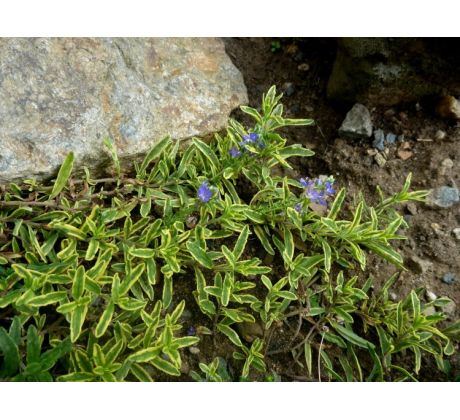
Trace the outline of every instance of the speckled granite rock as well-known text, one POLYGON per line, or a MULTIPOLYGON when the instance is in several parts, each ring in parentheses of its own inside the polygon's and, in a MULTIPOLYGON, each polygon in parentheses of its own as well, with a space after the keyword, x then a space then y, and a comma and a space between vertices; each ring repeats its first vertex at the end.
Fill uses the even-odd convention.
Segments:
POLYGON ((157 141, 168 134, 177 139, 201 136, 220 130, 225 126, 229 113, 239 105, 247 102, 247 95, 242 76, 226 55, 222 41, 218 39, 177 38, 35 38, 2 38, 0 42, 0 182, 30 178, 43 179, 54 174, 68 152, 74 151, 76 158, 75 166, 96 167, 108 157, 102 141, 107 135, 115 140, 120 156, 126 162, 143 155, 157 141))

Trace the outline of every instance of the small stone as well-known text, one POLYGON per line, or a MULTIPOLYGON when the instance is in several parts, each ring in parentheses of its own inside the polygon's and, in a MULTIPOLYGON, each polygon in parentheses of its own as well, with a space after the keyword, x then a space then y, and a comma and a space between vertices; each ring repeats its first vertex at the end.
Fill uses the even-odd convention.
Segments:
POLYGON ((383 131, 384 130, 378 129, 374 131, 374 139, 372 145, 374 148, 380 151, 383 151, 385 148, 384 142, 385 140, 385 135, 383 131))
POLYGON ((439 130, 435 133, 434 138, 439 141, 444 139, 446 137, 446 133, 443 130, 439 130))
POLYGON ((410 270, 418 274, 424 274, 430 270, 432 266, 433 265, 431 261, 425 260, 415 255, 412 255, 406 262, 406 264, 410 270))
POLYGON ((396 141, 397 137, 396 135, 392 133, 388 133, 386 136, 386 143, 389 144, 394 144, 396 141))
POLYGON ((367 151, 366 151, 369 156, 375 156, 377 154, 377 150, 375 149, 367 149, 367 151))
POLYGON ((311 106, 307 105, 306 107, 305 105, 305 110, 308 112, 313 112, 314 110, 315 109, 311 106))
POLYGON ((454 301, 450 301, 449 303, 442 307, 442 311, 446 314, 451 317, 454 317, 456 312, 456 305, 454 301))
POLYGON ((415 203, 411 202, 407 204, 407 210, 413 215, 417 214, 417 207, 415 203))
POLYGON ((198 218, 197 216, 192 214, 192 215, 187 216, 186 220, 186 224, 187 228, 192 229, 196 226, 198 222, 198 218))
POLYGON ((367 138, 371 137, 372 133, 372 123, 370 114, 368 110, 364 105, 357 103, 353 107, 347 114, 341 126, 338 131, 340 135, 346 138, 354 139, 367 138))
POLYGON ((190 367, 187 361, 185 358, 181 358, 181 363, 180 372, 184 374, 188 374, 190 370, 190 367))
POLYGON ((429 290, 428 291, 427 289, 425 294, 428 300, 431 301, 435 301, 437 298, 436 294, 429 290))
POLYGON ((450 171, 453 167, 453 162, 450 158, 446 158, 441 162, 441 166, 439 170, 440 175, 444 175, 450 171))
POLYGON ((422 312, 423 315, 428 316, 434 315, 436 312, 434 306, 427 306, 429 307, 425 307, 422 312))
POLYGON ((380 167, 383 167, 386 163, 386 159, 380 153, 376 153, 376 155, 374 157, 375 160, 380 167))
POLYGON ((283 92, 284 92, 286 96, 290 96, 295 92, 295 88, 293 83, 291 82, 287 82, 282 85, 283 92))
POLYGON ((431 226, 432 228, 438 236, 443 236, 445 235, 440 226, 438 223, 431 223, 431 226))
POLYGON ((441 98, 436 107, 436 112, 440 117, 448 119, 456 119, 456 120, 460 119, 460 104, 455 97, 451 96, 445 96, 441 98))
POLYGON ((391 292, 390 291, 389 296, 392 301, 397 301, 398 298, 396 293, 395 292, 391 292))
POLYGON ((438 188, 431 190, 426 199, 426 204, 433 207, 446 208, 450 207, 459 201, 459 192, 457 188, 451 187, 443 186, 438 188))
POLYGON ((325 217, 327 215, 328 211, 328 207, 317 203, 311 202, 309 205, 310 209, 317 215, 321 217, 325 217))
POLYGON ((387 118, 389 118, 393 117, 396 113, 394 109, 391 108, 389 109, 384 112, 384 116, 387 118))
POLYGON ((402 143, 402 141, 403 143, 405 139, 405 135, 403 134, 402 134, 397 137, 397 141, 402 143))
POLYGON ((197 347, 193 346, 188 348, 190 353, 194 355, 198 355, 200 353, 200 349, 197 347))
POLYGON ((452 273, 446 273, 442 278, 442 282, 446 284, 451 285, 456 281, 455 275, 452 273))
POLYGON ((454 228, 452 231, 452 232, 458 241, 459 239, 460 241, 460 228, 454 228))
POLYGON ((243 339, 249 343, 253 342, 255 338, 262 338, 264 335, 264 330, 258 322, 250 323, 252 322, 243 322, 237 324, 237 328, 239 332, 243 339))
POLYGON ((404 121, 408 120, 408 116, 407 113, 403 112, 400 112, 399 115, 400 119, 404 121))
POLYGON ((404 161, 407 160, 413 156, 413 152, 407 150, 403 150, 399 149, 398 148, 397 155, 400 159, 404 161))
POLYGON ((417 142, 433 142, 433 139, 429 138, 417 138, 417 142))
POLYGON ((309 64, 307 63, 303 63, 298 66, 298 70, 301 71, 305 72, 309 70, 310 68, 309 64))

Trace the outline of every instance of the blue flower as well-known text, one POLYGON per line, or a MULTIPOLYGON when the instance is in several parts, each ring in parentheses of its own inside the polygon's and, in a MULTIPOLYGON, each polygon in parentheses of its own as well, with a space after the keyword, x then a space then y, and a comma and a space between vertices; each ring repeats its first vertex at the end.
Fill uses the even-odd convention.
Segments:
POLYGON ((332 176, 325 179, 325 180, 318 178, 312 180, 307 178, 300 178, 299 182, 305 189, 305 196, 309 198, 311 202, 319 204, 325 206, 327 205, 327 199, 336 193, 333 187, 334 180, 332 176))
POLYGON ((326 193, 330 195, 336 194, 335 193, 335 191, 333 187, 333 181, 326 181, 325 185, 326 187, 326 193))
POLYGON ((259 137, 257 133, 250 133, 249 135, 249 139, 253 142, 255 142, 258 138, 259 137))
POLYGON ((299 178, 301 179, 299 181, 302 186, 306 188, 309 187, 309 181, 307 181, 308 177, 307 179, 303 178, 299 178))
POLYGON ((235 158, 241 156, 241 151, 239 150, 235 147, 234 147, 229 150, 230 157, 235 158))
POLYGON ((211 190, 208 185, 208 181, 203 181, 205 182, 202 182, 197 191, 197 197, 204 203, 205 203, 209 202, 212 197, 213 194, 211 190))
POLYGON ((196 328, 195 330, 194 326, 190 326, 187 330, 187 336, 192 336, 196 335, 196 328))
POLYGON ((296 203, 298 204, 295 204, 294 208, 297 212, 301 214, 302 212, 303 214, 303 205, 300 203, 296 203))

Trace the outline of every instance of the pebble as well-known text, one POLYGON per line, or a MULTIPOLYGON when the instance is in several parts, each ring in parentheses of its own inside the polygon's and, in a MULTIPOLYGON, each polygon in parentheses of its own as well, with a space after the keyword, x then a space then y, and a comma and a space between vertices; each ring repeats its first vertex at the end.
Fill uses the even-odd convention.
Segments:
POLYGON ((460 200, 459 196, 459 192, 457 188, 453 187, 442 186, 438 188, 431 190, 426 199, 427 205, 435 207, 444 208, 448 208, 452 206, 460 200))
POLYGON ((372 123, 370 113, 368 109, 364 105, 357 103, 352 108, 347 114, 338 131, 340 136, 347 138, 354 139, 367 138, 371 137, 372 133, 372 123))
POLYGON ((315 109, 311 106, 307 105, 306 107, 305 105, 305 110, 308 112, 313 112, 314 110, 315 109))
POLYGON ((396 113, 394 109, 391 108, 389 109, 384 112, 384 116, 387 118, 391 118, 391 117, 395 116, 396 113))
POLYGON ((432 228, 438 236, 443 236, 445 235, 443 231, 438 223, 432 223, 431 226, 432 228))
POLYGON ((384 167, 385 163, 386 165, 386 160, 381 153, 376 153, 376 155, 374 157, 375 160, 380 167, 384 167))
POLYGON ((370 156, 375 156, 377 154, 377 150, 373 149, 367 149, 367 154, 370 156))
POLYGON ((426 290, 426 293, 425 294, 427 298, 429 301, 433 301, 437 299, 436 293, 435 295, 432 291, 428 290, 426 290))
POLYGON ((460 119, 460 104, 455 97, 451 96, 444 96, 439 101, 436 108, 436 112, 440 117, 448 119, 460 119))
POLYGON ((397 139, 398 142, 404 142, 405 138, 405 136, 406 135, 402 134, 398 136, 397 139))
POLYGON ((186 220, 186 224, 187 228, 192 229, 196 226, 198 222, 198 218, 197 216, 192 214, 192 215, 187 216, 186 220))
POLYGON ((398 299, 398 297, 396 293, 395 292, 391 292, 390 291, 389 296, 392 301, 397 301, 398 299))
POLYGON ((447 158, 442 161, 441 166, 439 170, 440 175, 444 175, 450 171, 453 167, 453 161, 449 158, 447 158))
POLYGON ((407 265, 410 270, 418 274, 424 274, 429 270, 430 270, 432 266, 432 262, 427 260, 425 260, 415 255, 412 255, 407 262, 407 265))
POLYGON ((446 284, 451 285, 456 281, 455 275, 452 273, 446 273, 442 278, 442 282, 446 284))
POLYGON ((455 317, 454 316, 456 312, 456 306, 455 302, 451 301, 448 304, 442 307, 442 311, 451 317, 455 317))
POLYGON ((384 142, 385 140, 385 135, 383 131, 384 130, 378 129, 374 131, 374 139, 372 145, 374 148, 380 151, 383 151, 385 148, 384 142))
POLYGON ((436 312, 435 308, 432 306, 428 306, 427 308, 426 306, 422 312, 423 315, 428 316, 434 315, 436 312))
POLYGON ((309 70, 310 68, 309 64, 307 63, 303 63, 298 66, 298 70, 301 71, 305 72, 309 70))
POLYGON ((452 232, 458 241, 459 239, 460 241, 460 228, 454 228, 452 231, 452 232))
POLYGON ((282 85, 283 92, 284 92, 286 96, 290 96, 295 92, 295 88, 293 83, 291 82, 287 82, 282 85))
POLYGON ((397 136, 391 132, 386 135, 386 143, 389 144, 394 144, 396 142, 397 136))
POLYGON ((446 137, 446 133, 443 130, 439 130, 435 133, 434 138, 439 141, 444 139, 446 137))
POLYGON ((407 204, 407 210, 413 215, 417 214, 417 207, 415 203, 411 202, 407 204))
POLYGON ((200 353, 200 349, 197 347, 193 346, 188 348, 190 353, 194 355, 198 355, 200 353))
POLYGON ((397 154, 397 155, 400 159, 404 161, 407 160, 413 156, 413 152, 408 150, 406 150, 398 149, 397 154))
POLYGON ((400 119, 404 121, 408 120, 408 116, 407 113, 403 112, 400 112, 399 115, 400 119))

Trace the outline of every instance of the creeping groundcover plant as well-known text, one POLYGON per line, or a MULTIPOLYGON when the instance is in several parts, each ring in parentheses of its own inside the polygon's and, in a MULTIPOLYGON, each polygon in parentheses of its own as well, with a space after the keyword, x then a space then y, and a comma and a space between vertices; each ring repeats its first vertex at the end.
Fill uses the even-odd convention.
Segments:
POLYGON ((129 177, 122 172, 114 143, 107 139, 105 143, 114 163, 112 176, 94 180, 88 170, 80 177, 72 175, 73 154, 67 155, 53 186, 29 181, 2 187, 0 204, 0 381, 119 381, 186 380, 209 381, 250 380, 270 381, 301 377, 307 380, 362 381, 389 381, 416 380, 425 366, 434 366, 447 375, 450 370, 449 357, 454 353, 460 334, 460 322, 447 323, 440 308, 450 302, 444 297, 425 303, 423 289, 414 289, 400 301, 390 300, 389 291, 399 274, 374 284, 365 274, 368 254, 373 254, 403 270, 403 260, 394 247, 406 222, 395 210, 400 203, 424 199, 426 192, 410 192, 410 175, 399 193, 386 198, 380 190, 381 201, 372 207, 361 197, 348 201, 346 210, 342 208, 347 193, 332 176, 299 174, 298 179, 280 175, 285 167, 290 174, 289 158, 302 159, 306 168, 313 152, 298 144, 289 144, 277 131, 281 127, 313 124, 311 119, 286 119, 274 87, 263 98, 261 111, 244 106, 240 109, 255 120, 250 130, 231 119, 224 136, 217 134, 208 144, 194 137, 184 145, 167 137, 157 143, 129 177))

